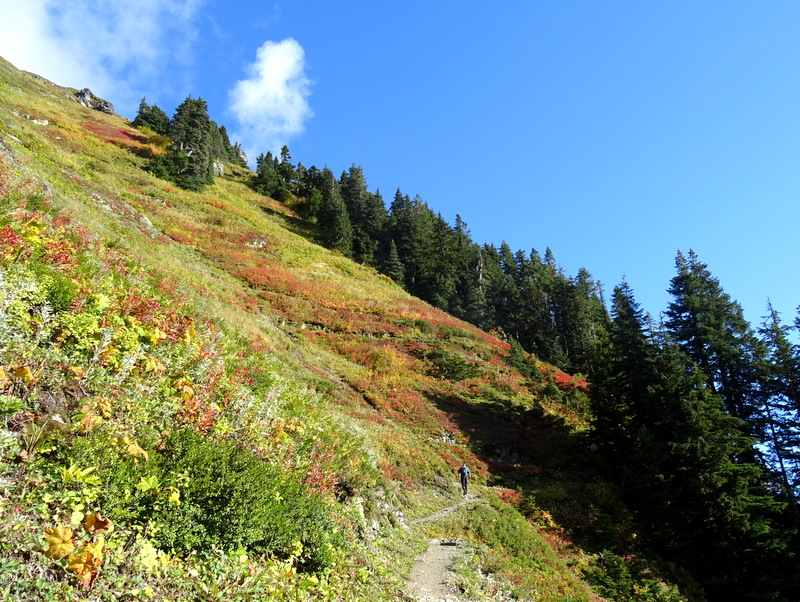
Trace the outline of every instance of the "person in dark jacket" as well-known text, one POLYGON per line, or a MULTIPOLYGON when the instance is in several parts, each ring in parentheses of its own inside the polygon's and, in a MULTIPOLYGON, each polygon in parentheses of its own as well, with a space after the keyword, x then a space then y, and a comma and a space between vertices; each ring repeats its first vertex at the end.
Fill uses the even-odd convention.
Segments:
POLYGON ((461 484, 463 495, 467 495, 468 489, 468 483, 470 474, 470 470, 465 463, 458 469, 458 473, 460 476, 461 484))

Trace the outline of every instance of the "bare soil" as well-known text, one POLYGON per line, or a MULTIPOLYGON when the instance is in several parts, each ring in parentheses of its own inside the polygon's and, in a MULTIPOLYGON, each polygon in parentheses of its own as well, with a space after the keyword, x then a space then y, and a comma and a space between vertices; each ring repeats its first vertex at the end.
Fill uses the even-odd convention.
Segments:
MULTIPOLYGON (((409 578, 408 593, 411 598, 420 602, 468 602, 457 596, 456 588, 451 583, 453 574, 451 568, 458 555, 463 552, 463 542, 457 539, 437 538, 430 538, 428 542, 428 549, 417 557, 409 578)), ((475 494, 467 494, 461 501, 420 519, 410 522, 414 525, 445 517, 464 506, 479 501, 480 497, 475 494)))

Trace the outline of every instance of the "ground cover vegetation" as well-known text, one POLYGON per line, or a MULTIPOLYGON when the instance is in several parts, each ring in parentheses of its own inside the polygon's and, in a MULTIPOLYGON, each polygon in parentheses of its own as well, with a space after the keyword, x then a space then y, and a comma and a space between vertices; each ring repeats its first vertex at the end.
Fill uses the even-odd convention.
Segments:
POLYGON ((252 173, 223 129, 209 120, 204 100, 188 98, 172 117, 143 100, 134 123, 79 106, 72 91, 23 73, 0 59, 0 597, 14 600, 67 599, 403 599, 403 577, 424 540, 405 522, 451 503, 459 495, 453 469, 466 460, 485 503, 427 526, 425 535, 461 536, 473 551, 459 571, 464 589, 472 599, 589 600, 790 600, 799 598, 796 572, 798 459, 798 353, 791 330, 773 310, 756 332, 695 253, 679 254, 670 290, 674 298, 662 324, 647 319, 626 282, 615 288, 609 306, 587 270, 568 278, 552 256, 475 244, 460 217, 453 228, 419 199, 397 192, 389 209, 355 165, 337 179, 330 170, 293 164, 289 149, 260 156, 252 173), (223 176, 214 176, 214 162, 224 163, 223 176))

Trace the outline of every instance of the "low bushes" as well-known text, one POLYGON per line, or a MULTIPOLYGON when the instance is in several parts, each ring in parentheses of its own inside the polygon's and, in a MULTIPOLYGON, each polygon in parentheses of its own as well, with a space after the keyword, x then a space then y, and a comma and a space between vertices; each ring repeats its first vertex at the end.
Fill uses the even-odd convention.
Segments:
POLYGON ((122 521, 147 526, 154 543, 163 550, 181 553, 203 552, 216 548, 228 550, 241 549, 257 554, 265 554, 281 558, 301 547, 298 564, 300 568, 312 571, 322 570, 330 564, 334 547, 341 542, 324 500, 307 489, 300 476, 268 462, 229 439, 214 440, 185 427, 172 433, 159 450, 149 452, 128 439, 109 438, 107 433, 100 433, 75 442, 72 447, 72 459, 77 466, 95 465, 103 488, 97 503, 107 516, 116 522, 122 521))

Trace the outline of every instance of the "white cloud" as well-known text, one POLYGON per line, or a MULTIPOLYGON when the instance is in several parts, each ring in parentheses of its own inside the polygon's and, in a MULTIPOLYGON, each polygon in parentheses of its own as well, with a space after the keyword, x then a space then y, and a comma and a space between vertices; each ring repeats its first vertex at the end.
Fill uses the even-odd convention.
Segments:
POLYGON ((277 42, 267 41, 257 50, 255 62, 246 67, 248 78, 237 82, 229 94, 230 108, 240 124, 236 135, 251 160, 258 154, 269 150, 276 151, 292 137, 304 131, 304 122, 314 114, 308 103, 311 83, 305 72, 304 49, 292 38, 277 42))
POLYGON ((39 74, 60 85, 78 88, 90 87, 94 93, 115 102, 118 112, 128 114, 137 105, 142 91, 175 84, 175 75, 191 62, 191 46, 196 37, 195 17, 204 0, 107 0, 101 4, 90 0, 28 0, 19 3, 3 0, 0 4, 0 54, 19 68, 39 74))

